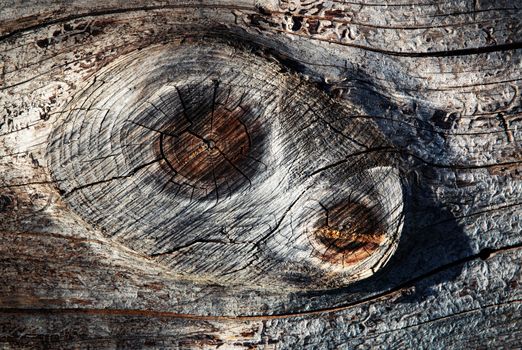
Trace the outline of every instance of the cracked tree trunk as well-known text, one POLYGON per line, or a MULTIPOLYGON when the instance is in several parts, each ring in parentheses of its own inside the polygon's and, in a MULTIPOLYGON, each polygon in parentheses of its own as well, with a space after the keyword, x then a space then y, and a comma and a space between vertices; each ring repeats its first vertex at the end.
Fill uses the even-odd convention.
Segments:
POLYGON ((349 2, 245 1, 75 1, 68 5, 44 0, 30 6, 17 1, 0 0, 0 272, 0 348, 206 348, 210 349, 377 348, 518 348, 522 342, 522 222, 521 114, 522 14, 515 1, 449 1, 442 4, 426 1, 349 2), (379 225, 362 227, 367 233, 339 242, 340 230, 329 229, 338 219, 339 208, 379 225), (339 251, 350 247, 352 261, 337 253, 300 255, 296 245, 308 247, 299 219, 320 214, 322 219, 313 222, 310 249, 335 245, 339 251), (365 209, 337 203, 350 185, 365 193, 365 209), (167 206, 180 199, 191 204, 190 211, 167 206), (256 200, 241 201, 254 186, 256 200), (176 124, 169 117, 172 113, 186 116, 176 124), (245 215, 227 216, 230 212, 258 214, 247 220, 245 215), (380 254, 372 261, 373 248, 380 254), (181 187, 176 176, 186 179, 181 187))

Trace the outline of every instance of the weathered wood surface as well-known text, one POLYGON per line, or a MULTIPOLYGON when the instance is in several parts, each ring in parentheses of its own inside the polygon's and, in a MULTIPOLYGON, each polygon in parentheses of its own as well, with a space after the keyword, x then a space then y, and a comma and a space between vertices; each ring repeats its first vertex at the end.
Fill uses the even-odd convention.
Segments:
MULTIPOLYGON (((413 348, 520 348, 522 343, 521 288, 522 229, 521 100, 522 14, 516 1, 396 1, 380 2, 206 1, 202 2, 76 1, 71 4, 43 1, 33 4, 1 0, 0 5, 0 263, 0 343, 3 348, 413 348), (367 265, 338 264, 298 254, 312 248, 301 235, 300 222, 322 209, 309 203, 315 198, 334 203, 356 186, 386 214, 388 228, 393 228, 394 208, 400 208, 402 231, 398 242, 384 240, 392 259, 371 277, 367 265), (179 166, 179 158, 168 158, 180 148, 169 133, 180 127, 150 111, 156 100, 166 99, 167 114, 184 106, 170 95, 188 96, 182 89, 193 90, 194 107, 213 101, 246 120, 244 130, 216 134, 234 140, 233 146, 249 150, 226 164, 217 178, 194 166, 185 174, 203 188, 200 192, 178 190, 167 178, 169 165, 179 166), (169 206, 177 200, 194 205, 188 213, 169 206), (199 212, 207 214, 205 223, 192 215, 199 212), (232 195, 238 192, 249 199, 242 201, 232 195), (396 193, 398 177, 403 196, 396 193), (164 80, 174 84, 164 90, 164 80), (382 193, 395 193, 385 200, 382 193)), ((205 120, 198 130, 204 135, 205 120)))

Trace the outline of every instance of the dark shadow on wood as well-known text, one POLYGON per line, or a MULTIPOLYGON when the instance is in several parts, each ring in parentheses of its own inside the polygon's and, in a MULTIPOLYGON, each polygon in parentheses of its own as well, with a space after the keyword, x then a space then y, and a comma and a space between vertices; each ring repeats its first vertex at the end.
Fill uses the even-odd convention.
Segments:
POLYGON ((346 303, 347 299, 355 303, 357 299, 366 300, 369 294, 380 295, 389 291, 396 291, 403 288, 405 292, 394 302, 405 303, 416 303, 436 294, 434 286, 456 280, 461 272, 465 261, 476 259, 479 255, 471 249, 469 238, 465 235, 453 215, 434 200, 431 191, 426 187, 415 185, 406 190, 410 194, 405 196, 404 221, 404 226, 397 250, 386 265, 372 276, 343 288, 339 288, 326 291, 317 291, 300 294, 304 298, 311 298, 328 295, 332 297, 332 301, 337 305, 346 303))
MULTIPOLYGON (((437 200, 436 189, 454 170, 436 168, 409 155, 417 153, 416 145, 429 145, 426 149, 418 150, 428 157, 436 157, 443 162, 450 161, 445 149, 444 136, 432 123, 434 116, 446 115, 445 111, 438 110, 412 102, 403 106, 396 106, 381 92, 379 87, 372 84, 372 79, 359 72, 354 72, 355 88, 350 91, 349 100, 361 107, 370 119, 374 115, 379 128, 402 156, 399 160, 402 174, 404 197, 404 224, 397 250, 386 265, 369 278, 354 283, 346 287, 329 290, 298 294, 302 297, 311 298, 329 295, 332 301, 332 306, 345 304, 367 299, 369 295, 375 295, 410 287, 413 292, 405 292, 396 302, 409 303, 416 303, 436 293, 434 286, 456 280, 460 274, 465 262, 478 258, 480 254, 472 250, 469 239, 450 210, 437 200), (403 116, 413 122, 406 132, 399 133, 398 130, 405 130, 403 121, 393 121, 384 116, 403 116), (438 154, 433 153, 431 148, 441 150, 438 154)), ((323 90, 333 95, 336 91, 332 87, 322 86, 323 90)))

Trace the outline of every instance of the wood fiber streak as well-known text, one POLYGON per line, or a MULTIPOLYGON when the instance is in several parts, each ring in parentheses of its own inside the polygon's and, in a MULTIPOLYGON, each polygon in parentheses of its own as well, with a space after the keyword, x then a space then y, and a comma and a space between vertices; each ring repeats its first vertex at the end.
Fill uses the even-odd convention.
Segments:
POLYGON ((521 155, 522 123, 522 27, 520 7, 515 1, 412 0, 362 1, 161 1, 123 0, 58 2, 42 0, 28 6, 25 2, 0 0, 0 272, 0 348, 240 349, 517 348, 522 342, 522 160, 521 155))

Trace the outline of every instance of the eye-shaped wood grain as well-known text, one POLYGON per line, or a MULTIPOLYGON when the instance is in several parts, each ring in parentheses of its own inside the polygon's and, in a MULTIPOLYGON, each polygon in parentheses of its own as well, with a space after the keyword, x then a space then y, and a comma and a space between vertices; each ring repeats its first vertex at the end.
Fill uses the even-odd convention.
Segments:
MULTIPOLYGON (((325 288, 341 285, 371 275, 390 257, 399 238, 402 201, 401 183, 394 159, 394 153, 372 123, 350 118, 357 111, 336 103, 297 76, 281 73, 281 67, 251 53, 244 47, 235 48, 218 42, 213 45, 190 44, 153 47, 124 57, 96 75, 69 104, 66 116, 55 121, 56 128, 50 139, 48 155, 51 170, 68 205, 88 222, 98 228, 107 236, 153 258, 175 271, 197 279, 205 278, 221 283, 248 285, 256 283, 284 288, 325 288), (375 247, 365 246, 352 255, 348 242, 336 248, 342 256, 351 255, 346 264, 338 264, 335 256, 318 262, 317 255, 327 256, 331 250, 322 231, 314 230, 316 237, 309 237, 309 218, 298 211, 306 202, 326 200, 323 196, 346 200, 357 191, 354 205, 363 208, 363 201, 369 201, 375 214, 357 217, 360 222, 357 233, 344 237, 356 244, 369 233, 365 227, 378 219, 381 238, 375 247), (386 194, 393 198, 393 208, 385 201, 386 194)), ((354 211, 345 209, 342 215, 353 215, 354 211)))
MULTIPOLYGON (((521 254, 520 97, 521 14, 514 1, 420 1, 416 0, 343 2, 261 1, 161 1, 121 0, 60 2, 43 0, 36 2, 3 2, 0 12, 0 251, 3 282, 0 286, 0 348, 207 348, 270 349, 387 348, 392 346, 408 348, 517 348, 521 340, 520 298, 521 254), (358 106, 358 118, 375 120, 389 141, 401 149, 405 163, 405 220, 400 243, 388 264, 372 277, 339 289, 324 291, 265 289, 254 283, 251 290, 184 279, 167 266, 124 247, 115 240, 102 236, 65 206, 55 187, 62 180, 49 177, 46 154, 48 132, 70 112, 65 103, 86 89, 97 71, 120 57, 153 44, 192 40, 195 33, 205 35, 210 43, 216 37, 253 41, 263 49, 265 57, 283 62, 282 69, 298 71, 336 97, 358 106)), ((297 231, 295 217, 310 214, 306 223, 324 219, 324 210, 314 198, 302 205, 296 203, 278 228, 297 231)), ((341 160, 302 173, 315 175, 342 168, 341 160)), ((343 202, 338 198, 327 199, 333 194, 313 191, 327 209, 343 202)), ((296 153, 322 157, 315 144, 296 153)), ((283 237, 271 249, 272 253, 289 241, 283 237)), ((341 120, 330 125, 339 130, 341 120)), ((329 263, 316 254, 317 262, 329 263)), ((343 162, 356 161, 356 154, 343 162)), ((312 101, 316 90, 309 90, 312 101)))

